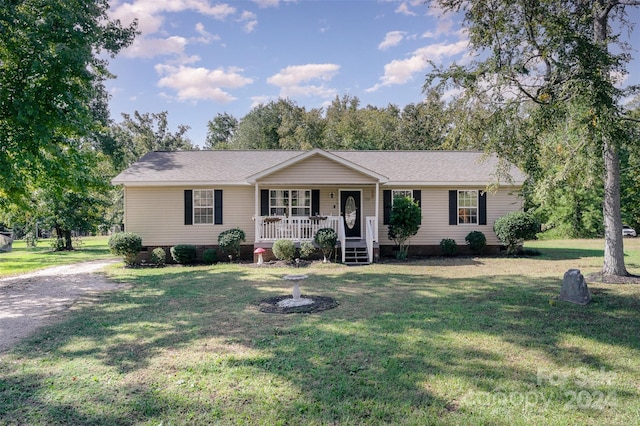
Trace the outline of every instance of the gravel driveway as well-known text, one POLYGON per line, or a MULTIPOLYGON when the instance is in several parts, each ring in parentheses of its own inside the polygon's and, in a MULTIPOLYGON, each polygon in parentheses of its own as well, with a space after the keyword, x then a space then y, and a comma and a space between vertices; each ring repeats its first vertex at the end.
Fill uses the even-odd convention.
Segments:
POLYGON ((83 296, 127 287, 127 284, 121 284, 110 281, 97 272, 107 265, 119 262, 119 260, 99 260, 69 265, 58 266, 19 276, 0 279, 0 353, 7 350, 42 326, 55 322, 63 312, 67 310, 83 296))

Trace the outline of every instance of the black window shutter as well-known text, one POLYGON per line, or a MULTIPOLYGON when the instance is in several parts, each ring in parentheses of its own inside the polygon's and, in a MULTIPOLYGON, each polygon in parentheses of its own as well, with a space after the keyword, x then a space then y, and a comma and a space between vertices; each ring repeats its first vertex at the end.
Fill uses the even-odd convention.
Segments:
POLYGON ((390 216, 392 204, 392 194, 391 190, 384 190, 383 193, 383 224, 386 224, 385 225, 390 223, 390 216))
POLYGON ((214 190, 214 224, 223 224, 223 190, 214 190))
POLYGON ((319 215, 320 213, 320 190, 316 189, 313 189, 311 195, 311 215, 319 215))
POLYGON ((262 189, 261 192, 261 207, 260 205, 261 216, 269 216, 269 190, 267 189, 262 189))
POLYGON ((449 225, 458 225, 457 199, 457 190, 449 190, 449 225))
POLYGON ((486 225, 487 223, 487 201, 486 192, 479 191, 479 218, 478 216, 479 225, 486 225))
POLYGON ((421 201, 421 190, 413 190, 413 198, 416 203, 422 208, 421 201))
POLYGON ((184 190, 184 225, 193 225, 193 199, 192 190, 184 190))

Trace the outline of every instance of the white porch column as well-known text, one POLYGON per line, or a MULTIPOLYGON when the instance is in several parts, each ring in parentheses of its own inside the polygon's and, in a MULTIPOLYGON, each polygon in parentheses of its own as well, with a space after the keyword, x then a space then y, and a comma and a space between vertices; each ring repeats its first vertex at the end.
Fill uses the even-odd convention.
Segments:
POLYGON ((375 242, 379 242, 378 236, 379 216, 379 181, 376 181, 375 198, 375 222, 376 224, 374 232, 375 242))
POLYGON ((257 182, 254 185, 254 214, 254 243, 258 242, 259 236, 260 221, 259 220, 260 215, 259 204, 260 197, 259 190, 257 182))

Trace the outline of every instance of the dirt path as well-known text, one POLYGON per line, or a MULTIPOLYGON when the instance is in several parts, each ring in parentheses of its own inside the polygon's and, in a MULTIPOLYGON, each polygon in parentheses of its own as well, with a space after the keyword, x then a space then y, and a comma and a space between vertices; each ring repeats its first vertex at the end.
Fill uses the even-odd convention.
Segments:
POLYGON ((125 284, 119 284, 108 280, 103 275, 95 272, 110 264, 117 263, 117 260, 100 260, 68 265, 58 266, 19 276, 0 279, 0 353, 7 350, 42 326, 53 323, 66 311, 83 296, 127 287, 125 284))

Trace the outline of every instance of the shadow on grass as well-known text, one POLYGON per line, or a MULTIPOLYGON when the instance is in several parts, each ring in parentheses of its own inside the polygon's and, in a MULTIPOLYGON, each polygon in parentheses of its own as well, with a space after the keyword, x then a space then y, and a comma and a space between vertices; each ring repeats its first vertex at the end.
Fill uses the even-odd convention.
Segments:
MULTIPOLYGON (((254 303, 266 297, 288 293, 290 286, 281 281, 282 270, 262 272, 259 282, 249 269, 171 269, 128 274, 125 278, 133 288, 98 299, 98 303, 81 308, 63 323, 48 327, 14 351, 23 363, 33 363, 33 373, 10 364, 0 364, 0 412, 8 422, 21 421, 21 415, 33 416, 40 423, 133 423, 167 418, 187 422, 186 412, 196 421, 276 423, 431 423, 457 415, 468 415, 457 400, 461 387, 490 392, 500 386, 520 389, 535 386, 538 373, 536 362, 512 362, 518 352, 542 354, 551 365, 583 366, 622 373, 620 364, 607 355, 565 343, 567 334, 634 351, 640 350, 638 335, 640 302, 637 298, 599 289, 588 307, 548 303, 560 291, 556 278, 526 284, 521 276, 452 279, 435 274, 373 273, 365 268, 315 271, 302 286, 303 293, 331 296, 341 302, 339 308, 312 315, 277 315, 258 312, 254 303), (77 386, 81 401, 90 401, 83 409, 72 395, 55 394, 66 403, 51 402, 52 387, 77 386), (55 371, 63 367, 84 378, 82 385, 69 376, 52 379, 40 365, 50 363, 55 371), (87 378, 99 375, 94 384, 87 378)), ((500 422, 505 420, 498 414, 475 414, 474 420, 500 422)), ((638 398, 640 394, 636 389, 629 397, 638 398)))

